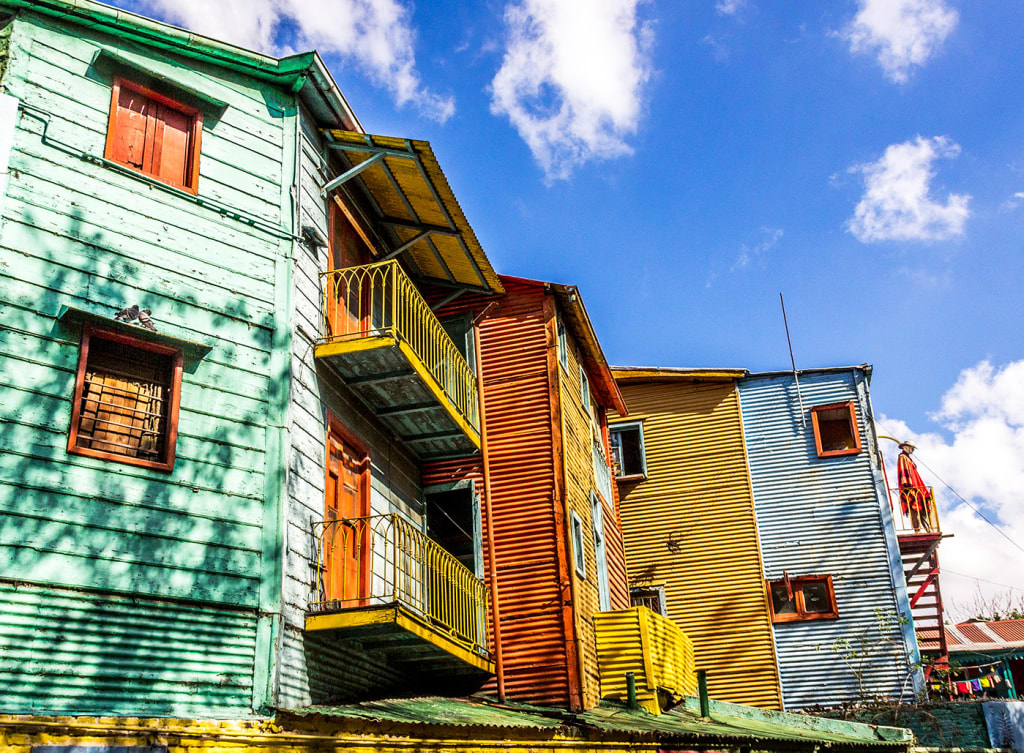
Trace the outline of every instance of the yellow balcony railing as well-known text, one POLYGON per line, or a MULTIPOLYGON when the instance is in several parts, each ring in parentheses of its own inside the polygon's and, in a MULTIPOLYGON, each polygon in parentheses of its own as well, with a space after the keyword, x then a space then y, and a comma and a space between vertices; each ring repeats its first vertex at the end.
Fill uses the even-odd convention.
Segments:
POLYGON ((640 705, 656 715, 662 711, 661 702, 665 696, 695 695, 697 687, 693 644, 678 625, 671 620, 644 607, 638 606, 629 609, 596 613, 594 618, 596 634, 597 656, 602 698, 625 700, 627 695, 626 673, 632 673, 636 684, 637 699, 640 705))
POLYGON ((397 603, 405 606, 459 644, 481 656, 488 656, 487 619, 488 589, 480 579, 441 546, 400 516, 391 514, 319 522, 313 526, 317 544, 315 596, 309 607, 311 613, 335 612, 355 608, 397 603))
POLYGON ((939 533, 940 529, 936 503, 932 487, 909 487, 904 489, 891 489, 890 494, 894 504, 894 520, 897 533, 939 533))
POLYGON ((320 341, 324 343, 346 341, 375 336, 389 336, 408 345, 463 417, 475 430, 479 431, 479 414, 476 376, 416 287, 395 260, 344 268, 321 273, 322 309, 320 341))

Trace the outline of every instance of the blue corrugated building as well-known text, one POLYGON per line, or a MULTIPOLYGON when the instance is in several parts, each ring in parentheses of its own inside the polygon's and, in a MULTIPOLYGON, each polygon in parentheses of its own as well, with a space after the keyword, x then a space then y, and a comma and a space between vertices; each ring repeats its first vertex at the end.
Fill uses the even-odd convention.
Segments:
POLYGON ((874 697, 911 698, 920 688, 919 655, 902 566, 873 425, 869 393, 870 365, 852 367, 749 374, 738 381, 747 454, 784 702, 786 709, 838 704, 874 697))

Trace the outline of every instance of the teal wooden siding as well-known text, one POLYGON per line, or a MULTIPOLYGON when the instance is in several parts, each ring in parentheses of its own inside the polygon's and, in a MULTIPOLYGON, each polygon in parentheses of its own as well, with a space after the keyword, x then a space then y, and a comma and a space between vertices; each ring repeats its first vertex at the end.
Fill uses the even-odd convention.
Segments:
POLYGON ((40 713, 137 714, 188 716, 213 713, 235 715, 248 711, 253 679, 252 669, 255 646, 255 616, 249 614, 167 601, 139 602, 130 598, 69 590, 0 584, 0 679, 4 708, 40 713))
POLYGON ((20 622, 3 633, 1 710, 77 713, 244 713, 267 698, 264 690, 254 689, 254 671, 269 672, 269 658, 256 659, 257 613, 279 601, 281 552, 275 473, 283 464, 278 435, 287 398, 274 402, 275 389, 287 392, 287 357, 275 357, 275 349, 289 350, 287 272, 292 216, 285 216, 291 182, 294 117, 294 96, 231 73, 137 49, 87 30, 27 14, 15 21, 2 89, 21 100, 0 233, 0 528, 0 614, 17 602, 20 622), (150 307, 160 332, 212 346, 205 358, 185 360, 175 470, 170 474, 66 454, 80 331, 55 319, 62 305, 110 316, 131 302, 150 307), (197 199, 102 163, 111 93, 109 74, 96 66, 97 53, 109 47, 143 61, 146 67, 227 103, 223 112, 204 121, 197 199), (1 585, 14 582, 64 588, 57 597, 1 585), (84 636, 80 641, 59 637, 69 623, 84 636), (167 639, 153 646, 154 625, 167 639), (112 647, 94 636, 117 635, 112 647))

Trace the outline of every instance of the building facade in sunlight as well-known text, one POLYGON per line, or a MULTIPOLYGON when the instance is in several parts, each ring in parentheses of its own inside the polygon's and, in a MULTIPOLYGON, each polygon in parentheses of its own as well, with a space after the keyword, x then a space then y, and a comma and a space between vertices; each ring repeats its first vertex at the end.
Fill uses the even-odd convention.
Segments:
POLYGON ((254 717, 278 709, 424 694, 463 697, 472 692, 584 711, 616 697, 656 714, 697 687, 690 642, 672 622, 630 604, 604 414, 625 409, 577 290, 566 286, 497 276, 460 208, 428 143, 366 135, 315 52, 276 60, 94 3, 4 3, 2 88, 10 139, 2 234, 5 318, 4 482, 0 488, 0 600, 4 713, 202 719, 254 717))
POLYGON ((615 373, 630 413, 610 424, 633 598, 649 599, 679 624, 694 642, 697 666, 707 670, 713 695, 735 702, 785 709, 829 706, 873 698, 909 698, 920 692, 919 657, 901 559, 871 417, 867 367, 800 371, 798 384, 792 372, 755 374, 740 370, 618 368, 615 373))

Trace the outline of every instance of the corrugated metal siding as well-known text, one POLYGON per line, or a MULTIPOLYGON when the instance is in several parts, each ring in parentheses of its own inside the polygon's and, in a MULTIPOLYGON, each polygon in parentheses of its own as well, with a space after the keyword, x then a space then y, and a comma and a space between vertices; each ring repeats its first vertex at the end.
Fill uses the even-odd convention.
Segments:
POLYGON ((805 426, 801 425, 795 385, 792 376, 753 377, 739 381, 742 412, 766 577, 770 579, 807 574, 832 574, 840 619, 774 624, 774 631, 786 708, 797 708, 817 704, 830 705, 860 699, 857 678, 832 647, 835 641, 846 638, 857 647, 886 640, 866 655, 863 693, 873 696, 898 697, 910 671, 907 648, 899 624, 879 632, 876 608, 895 616, 897 608, 891 564, 883 529, 882 500, 877 496, 873 466, 874 446, 866 422, 863 374, 852 371, 800 375, 801 396, 808 415, 805 426), (817 457, 809 411, 812 406, 855 400, 863 451, 857 455, 828 458, 817 457))
POLYGON ((569 701, 569 670, 560 605, 564 598, 559 579, 556 518, 554 512, 554 467, 547 365, 547 339, 542 288, 506 280, 507 294, 480 324, 489 457, 495 554, 501 605, 501 633, 506 690, 510 697, 526 701, 566 705, 569 701))
POLYGON ((741 429, 738 401, 734 384, 677 381, 670 383, 624 383, 620 385, 630 413, 629 420, 643 420, 648 472, 647 481, 620 485, 622 525, 630 577, 632 585, 664 585, 668 614, 693 642, 698 669, 707 669, 710 694, 715 699, 774 709, 782 708, 741 429))
MULTIPOLYGON (((566 334, 568 353, 568 372, 558 366, 564 454, 564 488, 569 510, 577 514, 583 523, 584 556, 586 577, 582 579, 573 566, 571 570, 574 581, 573 594, 582 673, 582 694, 584 706, 589 709, 600 701, 600 674, 597 659, 597 647, 594 618, 600 610, 597 560, 595 551, 591 492, 596 490, 593 462, 593 434, 591 413, 583 407, 579 370, 580 361, 578 349, 570 333, 566 334)), ((594 397, 590 394, 588 402, 593 403, 594 397)), ((572 562, 573 553, 569 551, 569 561, 572 562)))
POLYGON ((250 713, 256 633, 256 613, 81 591, 0 584, 0 685, 5 713, 120 714, 167 716, 225 715, 238 716, 250 713))
POLYGON ((696 680, 693 643, 675 623, 640 606, 629 609, 605 612, 598 615, 595 622, 600 673, 600 694, 602 698, 611 698, 625 701, 627 694, 626 672, 633 672, 637 682, 637 698, 641 705, 656 713, 660 711, 657 690, 662 689, 675 695, 694 694, 696 690, 696 680))

